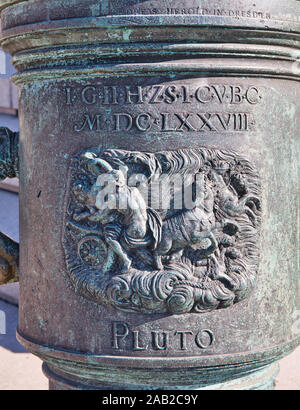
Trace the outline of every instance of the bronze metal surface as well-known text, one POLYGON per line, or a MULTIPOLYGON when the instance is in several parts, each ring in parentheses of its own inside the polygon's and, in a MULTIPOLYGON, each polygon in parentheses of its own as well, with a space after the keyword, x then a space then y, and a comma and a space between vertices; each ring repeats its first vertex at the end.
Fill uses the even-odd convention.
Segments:
POLYGON ((29 0, 0 3, 2 25, 1 46, 10 53, 18 73, 12 78, 19 87, 20 143, 20 295, 19 340, 45 361, 44 371, 50 379, 51 388, 194 388, 221 387, 231 380, 249 376, 244 388, 272 388, 276 370, 271 364, 295 348, 300 341, 299 252, 299 86, 300 6, 298 1, 229 1, 171 0, 167 2, 127 0, 111 1, 78 0, 58 1, 29 0), (161 175, 187 174, 204 178, 203 195, 189 214, 186 207, 176 212, 149 205, 137 187, 124 182, 125 169, 129 175, 137 173, 151 182, 161 175), (99 198, 100 176, 112 178, 111 186, 117 187, 114 198, 126 197, 130 205, 107 212, 99 198), (261 371, 259 381, 250 375, 261 371))

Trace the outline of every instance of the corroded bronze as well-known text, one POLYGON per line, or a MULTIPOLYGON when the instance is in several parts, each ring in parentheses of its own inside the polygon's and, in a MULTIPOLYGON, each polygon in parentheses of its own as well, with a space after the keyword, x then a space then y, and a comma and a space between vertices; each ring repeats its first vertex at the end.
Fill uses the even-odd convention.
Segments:
POLYGON ((258 266, 258 246, 261 202, 260 197, 260 181, 256 171, 248 161, 238 155, 213 149, 190 149, 153 153, 96 149, 87 150, 73 158, 70 175, 68 201, 63 242, 68 272, 77 292, 90 299, 127 312, 158 313, 201 313, 230 306, 244 299, 252 289, 258 266), (137 177, 144 184, 136 188, 137 177), (102 186, 108 181, 109 192, 102 186), (194 198, 190 194, 195 188, 194 198))
MULTIPOLYGON (((14 178, 19 176, 19 134, 12 132, 6 128, 0 128, 0 182, 6 178, 14 178)), ((19 277, 19 244, 0 231, 0 285, 18 281, 19 277)))
POLYGON ((20 88, 20 268, 20 310, 18 338, 31 351, 43 359, 45 372, 53 389, 132 389, 161 388, 268 389, 273 387, 279 359, 293 350, 300 343, 299 254, 299 64, 300 6, 298 0, 274 1, 225 0, 217 2, 194 0, 147 1, 137 0, 16 1, 0 1, 2 25, 1 46, 10 53, 18 73, 12 78, 20 88))

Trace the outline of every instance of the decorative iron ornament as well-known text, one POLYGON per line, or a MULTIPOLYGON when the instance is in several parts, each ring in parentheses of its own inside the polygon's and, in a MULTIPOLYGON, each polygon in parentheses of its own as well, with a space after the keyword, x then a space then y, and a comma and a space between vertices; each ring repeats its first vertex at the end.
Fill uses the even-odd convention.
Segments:
POLYGON ((258 246, 261 217, 261 189, 259 176, 253 165, 246 159, 235 153, 214 149, 201 148, 151 153, 93 148, 77 154, 72 160, 69 177, 63 238, 68 273, 77 292, 93 301, 128 312, 138 312, 148 314, 169 312, 175 314, 194 312, 198 313, 228 307, 244 299, 253 288, 257 274, 259 254, 258 246))

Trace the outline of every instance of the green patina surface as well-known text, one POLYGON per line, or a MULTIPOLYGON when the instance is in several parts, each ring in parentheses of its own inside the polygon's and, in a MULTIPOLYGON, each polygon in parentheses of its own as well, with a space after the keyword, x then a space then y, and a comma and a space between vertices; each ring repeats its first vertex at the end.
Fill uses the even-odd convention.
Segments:
POLYGON ((0 0, 0 11, 6 7, 7 7, 11 5, 18 3, 29 1, 30 0, 0 0))
MULTIPOLYGON (((300 308, 299 249, 299 71, 295 70, 298 54, 299 2, 262 1, 257 5, 250 1, 223 1, 225 13, 217 14, 210 2, 171 0, 162 14, 150 13, 164 1, 57 1, 41 2, 40 12, 36 13, 35 1, 0 1, 0 9, 4 7, 2 43, 4 49, 14 55, 13 61, 19 72, 13 78, 20 88, 21 163, 22 186, 21 232, 27 243, 23 245, 21 289, 23 304, 18 328, 32 341, 21 340, 33 352, 46 360, 45 371, 54 386, 82 387, 83 381, 89 385, 122 386, 122 377, 131 386, 139 387, 142 376, 144 386, 169 388, 183 383, 186 388, 272 388, 277 366, 267 367, 293 349, 299 341, 299 328, 295 320, 300 308), (86 299, 72 288, 66 269, 62 246, 65 214, 71 201, 69 182, 71 159, 80 152, 97 146, 109 150, 141 153, 203 148, 236 152, 250 159, 257 167, 262 187, 262 216, 259 264, 256 284, 250 296, 233 306, 199 314, 157 315, 150 311, 150 315, 121 312, 86 299), (176 331, 190 338, 204 329, 214 333, 212 346, 201 350, 191 342, 180 346, 180 339, 172 339, 176 331), (252 118, 251 126, 244 130, 229 129, 231 115, 242 112, 252 118), (199 114, 210 120, 221 115, 221 131, 206 121, 205 132, 194 122, 199 114), (132 120, 132 126, 113 127, 111 120, 122 113, 132 120), (254 103, 240 97, 244 86, 263 99, 254 103), (229 11, 250 10, 252 18, 231 17, 229 11), (201 5, 207 8, 205 13, 188 15, 187 9, 201 5), (200 88, 198 99, 186 92, 200 88), (135 366, 143 367, 143 358, 150 370, 137 370, 135 366), (165 372, 159 383, 156 379, 162 368, 165 372), (147 123, 136 123, 140 115, 147 123), (254 17, 259 10, 264 17, 254 17), (213 87, 218 91, 210 98, 213 87), (152 340, 159 332, 161 339, 152 340)), ((89 271, 83 271, 73 236, 74 251, 79 285, 84 284, 83 275, 89 276, 89 271)), ((124 303, 131 295, 124 277, 124 293, 113 290, 115 299, 124 303)), ((226 292, 226 286, 221 281, 220 290, 226 292)), ((95 283, 100 273, 98 269, 95 273, 95 283)), ((140 284, 147 287, 147 279, 140 284)))

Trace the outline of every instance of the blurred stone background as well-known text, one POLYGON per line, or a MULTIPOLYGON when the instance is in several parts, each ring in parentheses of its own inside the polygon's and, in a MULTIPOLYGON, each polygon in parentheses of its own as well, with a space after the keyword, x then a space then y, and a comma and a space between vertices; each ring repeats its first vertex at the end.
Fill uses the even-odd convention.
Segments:
MULTIPOLYGON (((48 382, 41 369, 41 360, 28 352, 24 347, 20 345, 16 339, 16 332, 18 317, 18 300, 19 284, 0 285, 0 312, 5 312, 6 324, 6 334, 0 334, 0 390, 48 390, 48 382)), ((0 64, 2 71, 0 73, 0 126, 8 127, 14 131, 18 131, 17 92, 16 87, 10 82, 9 77, 14 71, 9 62, 9 56, 2 54, 0 64)), ((13 239, 18 240, 18 180, 7 180, 0 184, 0 230, 12 237, 13 239)), ((276 390, 300 390, 300 347, 290 355, 280 361, 280 370, 277 380, 276 390)))

